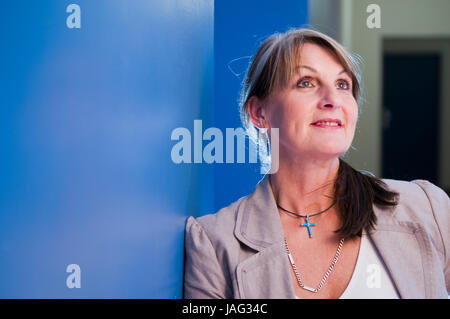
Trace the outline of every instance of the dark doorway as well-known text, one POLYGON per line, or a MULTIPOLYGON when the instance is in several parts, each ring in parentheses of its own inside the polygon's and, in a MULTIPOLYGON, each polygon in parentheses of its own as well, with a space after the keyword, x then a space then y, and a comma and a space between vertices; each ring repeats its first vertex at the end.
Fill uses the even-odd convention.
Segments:
POLYGON ((425 179, 437 184, 438 175, 439 143, 439 120, 438 122, 440 87, 440 66, 441 60, 439 54, 404 54, 390 53, 384 55, 383 85, 384 89, 383 96, 383 140, 382 169, 383 177, 404 180, 425 179))

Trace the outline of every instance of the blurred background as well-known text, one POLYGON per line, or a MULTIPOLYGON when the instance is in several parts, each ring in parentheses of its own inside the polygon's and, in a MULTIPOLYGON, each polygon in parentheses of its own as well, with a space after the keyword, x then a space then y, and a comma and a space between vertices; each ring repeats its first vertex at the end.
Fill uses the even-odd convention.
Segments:
POLYGON ((222 130, 241 127, 238 110, 239 91, 249 60, 262 40, 274 32, 310 26, 335 38, 363 61, 364 100, 354 143, 346 158, 355 168, 367 170, 380 177, 408 180, 427 179, 449 192, 450 188, 450 127, 444 123, 450 119, 450 1, 434 0, 432 5, 420 0, 310 0, 255 1, 219 0, 72 0, 2 1, 0 9, 0 298, 182 298, 184 227, 187 217, 212 213, 251 192, 262 177, 257 164, 241 163, 226 164, 188 163, 175 164, 170 154, 176 142, 170 138, 174 128, 185 128, 194 134, 194 120, 201 120, 203 131, 214 126, 222 130), (381 10, 381 28, 367 28, 367 6, 377 3, 381 10), (70 264, 79 264, 79 288, 70 288, 66 279, 75 274, 65 271, 70 264), (79 5, 80 26, 73 28, 73 10, 67 10, 70 3, 79 5))

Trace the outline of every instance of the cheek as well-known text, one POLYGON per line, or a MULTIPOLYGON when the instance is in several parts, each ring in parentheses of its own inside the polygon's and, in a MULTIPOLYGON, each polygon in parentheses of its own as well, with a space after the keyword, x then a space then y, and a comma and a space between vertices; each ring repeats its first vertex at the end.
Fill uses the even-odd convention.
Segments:
POLYGON ((352 129, 355 129, 358 118, 358 111, 356 111, 358 110, 354 111, 350 114, 349 118, 351 125, 352 129))
POLYGON ((346 108, 347 120, 350 125, 355 128, 358 117, 359 109, 357 104, 354 98, 353 97, 347 102, 349 103, 345 104, 349 106, 346 108))
POLYGON ((268 116, 270 123, 270 127, 276 127, 282 129, 287 129, 298 124, 298 122, 305 118, 305 114, 304 107, 299 106, 298 103, 293 105, 289 103, 283 103, 285 104, 277 105, 272 108, 269 116, 268 116))

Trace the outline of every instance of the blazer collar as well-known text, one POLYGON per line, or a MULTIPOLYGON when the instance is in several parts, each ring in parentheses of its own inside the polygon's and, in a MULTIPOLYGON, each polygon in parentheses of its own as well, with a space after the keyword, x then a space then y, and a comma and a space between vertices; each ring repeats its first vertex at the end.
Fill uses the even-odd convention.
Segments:
POLYGON ((249 247, 258 252, 238 264, 236 272, 240 298, 259 298, 263 299, 282 298, 295 298, 295 294, 291 277, 290 268, 287 255, 284 244, 284 234, 280 218, 270 184, 269 175, 266 175, 258 184, 253 193, 246 197, 239 207, 237 213, 237 218, 234 231, 236 238, 249 247))
POLYGON ((236 225, 234 232, 236 237, 242 242, 253 249, 259 251, 270 246, 275 243, 279 243, 284 241, 284 236, 280 219, 270 183, 269 175, 265 175, 263 179, 258 184, 253 193, 248 196, 238 209, 236 225))

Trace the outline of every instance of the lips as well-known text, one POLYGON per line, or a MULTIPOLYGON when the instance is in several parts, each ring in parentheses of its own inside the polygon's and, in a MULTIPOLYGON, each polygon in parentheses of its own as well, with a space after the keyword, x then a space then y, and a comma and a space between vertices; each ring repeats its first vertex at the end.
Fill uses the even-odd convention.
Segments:
POLYGON ((339 119, 325 118, 324 118, 311 123, 311 125, 319 127, 340 128, 341 126, 342 128, 342 123, 339 119))

